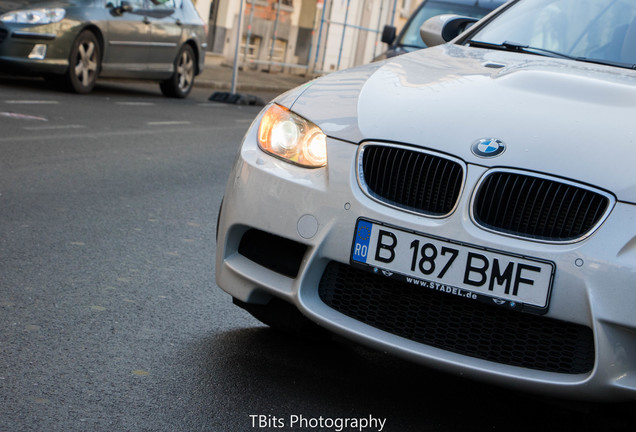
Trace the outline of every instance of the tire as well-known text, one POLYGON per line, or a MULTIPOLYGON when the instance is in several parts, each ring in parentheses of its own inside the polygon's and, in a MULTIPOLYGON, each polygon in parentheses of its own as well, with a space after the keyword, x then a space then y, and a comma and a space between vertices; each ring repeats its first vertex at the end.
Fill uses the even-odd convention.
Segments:
POLYGON ((92 31, 85 30, 78 36, 73 45, 69 61, 69 68, 66 75, 66 80, 70 90, 76 93, 83 94, 90 93, 94 87, 101 68, 101 50, 98 39, 92 31))
POLYGON ((160 88, 163 94, 168 97, 181 98, 187 97, 193 86, 195 75, 196 62, 194 52, 191 46, 186 44, 182 46, 174 62, 174 73, 169 79, 165 80, 160 83, 160 88))

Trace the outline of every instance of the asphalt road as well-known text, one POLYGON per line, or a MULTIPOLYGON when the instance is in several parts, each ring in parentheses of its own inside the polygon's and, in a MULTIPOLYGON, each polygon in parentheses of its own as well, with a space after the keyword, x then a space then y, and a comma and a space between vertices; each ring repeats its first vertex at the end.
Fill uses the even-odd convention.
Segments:
POLYGON ((629 408, 563 401, 496 388, 434 371, 341 341, 318 343, 296 339, 271 331, 234 306, 214 282, 215 221, 227 177, 242 136, 260 108, 210 103, 208 90, 196 89, 186 101, 164 99, 155 85, 136 83, 101 83, 91 96, 68 95, 41 81, 0 77, 0 431, 378 431, 379 422, 362 429, 364 419, 383 420, 382 431, 568 431, 633 430, 634 418, 628 415, 629 408), (350 427, 338 428, 346 419, 350 427))

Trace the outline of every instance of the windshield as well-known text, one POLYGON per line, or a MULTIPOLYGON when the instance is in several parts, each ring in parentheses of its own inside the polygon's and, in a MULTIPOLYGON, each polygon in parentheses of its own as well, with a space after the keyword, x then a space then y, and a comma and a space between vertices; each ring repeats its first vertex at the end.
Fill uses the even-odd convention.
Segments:
POLYGON ((574 58, 610 62, 631 66, 636 64, 636 1, 632 0, 522 0, 496 18, 484 28, 471 37, 473 41, 499 45, 509 43, 563 54, 574 58))
POLYGON ((467 16, 481 18, 491 11, 495 7, 501 3, 493 4, 492 8, 485 8, 472 5, 466 5, 430 0, 420 7, 410 21, 399 42, 399 45, 421 48, 427 48, 422 40, 420 34, 420 27, 428 19, 438 15, 447 14, 454 14, 467 16))

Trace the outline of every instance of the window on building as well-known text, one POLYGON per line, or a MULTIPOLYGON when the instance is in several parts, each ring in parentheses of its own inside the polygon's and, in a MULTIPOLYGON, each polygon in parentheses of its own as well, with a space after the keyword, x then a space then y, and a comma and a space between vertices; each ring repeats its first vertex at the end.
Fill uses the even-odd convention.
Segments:
POLYGON ((259 54, 262 41, 262 38, 259 36, 251 35, 249 42, 246 49, 247 39, 247 35, 243 35, 241 44, 240 49, 240 55, 244 58, 243 61, 249 61, 258 59, 259 54))

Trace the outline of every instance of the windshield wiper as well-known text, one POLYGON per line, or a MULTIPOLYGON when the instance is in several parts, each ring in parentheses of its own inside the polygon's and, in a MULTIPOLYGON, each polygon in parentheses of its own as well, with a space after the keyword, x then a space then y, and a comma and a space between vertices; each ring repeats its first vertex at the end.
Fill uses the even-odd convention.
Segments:
POLYGON ((469 46, 475 47, 496 49, 508 51, 517 52, 562 58, 574 60, 578 60, 578 58, 570 56, 566 54, 542 48, 533 47, 515 42, 506 41, 500 44, 471 40, 469 42, 469 46))
POLYGON ((625 63, 613 61, 581 57, 572 56, 559 52, 543 48, 535 47, 530 46, 514 42, 506 41, 501 44, 471 40, 467 43, 472 47, 487 48, 515 52, 525 53, 565 59, 603 65, 619 67, 632 69, 636 69, 636 65, 629 63, 625 63))

